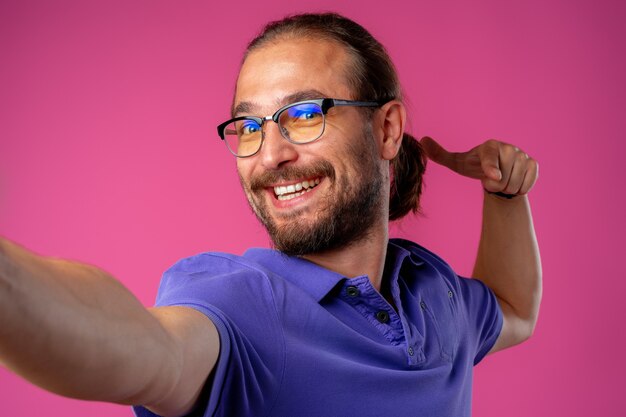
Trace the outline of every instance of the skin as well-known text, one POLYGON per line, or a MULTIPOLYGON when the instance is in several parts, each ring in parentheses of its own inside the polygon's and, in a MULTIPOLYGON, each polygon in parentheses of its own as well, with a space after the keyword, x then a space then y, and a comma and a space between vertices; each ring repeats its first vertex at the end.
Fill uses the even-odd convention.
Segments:
POLYGON ((165 416, 181 415, 192 408, 209 373, 217 360, 219 349, 219 337, 213 324, 202 314, 190 308, 176 307, 145 309, 133 295, 108 273, 90 265, 39 256, 5 239, 0 239, 0 358, 4 366, 33 383, 49 391, 68 397, 125 404, 145 404, 158 414, 165 416))
MULTIPOLYGON (((70 397, 127 404, 144 404, 155 413, 165 416, 183 415, 192 409, 218 357, 220 344, 216 328, 204 315, 190 308, 172 307, 145 309, 128 290, 107 273, 93 266, 39 256, 0 237, 0 361, 11 370, 47 390, 70 397)), ((541 294, 541 270, 527 194, 537 178, 537 163, 514 146, 496 141, 488 141, 465 153, 449 153, 432 139, 426 138, 421 141, 430 159, 462 175, 478 179, 488 191, 501 191, 518 196, 510 201, 485 192, 482 231, 475 272, 497 295, 505 316, 503 331, 492 352, 516 344, 530 336, 535 325, 541 294)), ((316 89, 327 97, 353 99, 343 76, 349 56, 338 44, 299 39, 264 46, 251 53, 243 65, 237 85, 235 105, 247 102, 251 114, 272 114, 294 92, 316 89)), ((337 110, 329 119, 324 138, 307 145, 293 145, 281 138, 275 123, 266 124, 266 139, 260 152, 253 157, 238 160, 238 171, 244 186, 259 175, 288 165, 307 166, 322 158, 333 164, 337 177, 349 182, 359 177, 358 164, 344 156, 357 126, 362 122, 356 108, 345 107, 337 110)), ((384 183, 380 215, 371 226, 366 238, 340 249, 304 256, 315 263, 350 277, 367 274, 375 288, 380 289, 388 236, 388 181, 384 183)), ((314 191, 279 205, 270 192, 247 195, 256 204, 265 204, 271 217, 278 223, 293 221, 294 212, 302 223, 315 223, 317 209, 340 191, 339 182, 323 179, 314 191)), ((373 148, 379 173, 388 180, 389 162, 398 153, 406 118, 402 102, 392 101, 375 112, 372 120, 373 148)))
MULTIPOLYGON (((516 146, 491 139, 467 152, 459 153, 448 152, 432 138, 426 136, 421 142, 429 158, 461 175, 479 180, 484 189, 483 224, 474 273, 494 291, 502 308, 504 319, 503 329, 491 353, 525 341, 533 332, 537 320, 541 295, 541 263, 527 195, 537 179, 539 164, 516 146), (495 191, 517 196, 511 200, 496 196, 495 191)), ((246 108, 247 114, 270 115, 286 103, 285 99, 301 91, 315 89, 325 97, 354 98, 344 76, 350 57, 342 46, 335 42, 301 39, 286 39, 262 47, 249 54, 241 69, 233 107, 246 108)), ((334 165, 337 175, 356 182, 359 177, 358 164, 346 157, 346 144, 354 140, 354 127, 362 123, 355 108, 342 108, 335 118, 328 118, 326 131, 320 140, 306 145, 294 145, 282 138, 275 123, 265 124, 266 138, 260 152, 252 157, 237 160, 237 168, 251 206, 264 205, 276 223, 292 222, 296 212, 298 223, 315 223, 317 207, 333 197, 333 193, 342 193, 330 181, 324 180, 313 191, 286 203, 278 202, 271 189, 254 196, 246 185, 251 179, 268 171, 276 171, 286 166, 306 166, 323 157, 334 165)), ((305 259, 348 277, 367 275, 375 289, 380 291, 388 238, 388 204, 382 203, 380 217, 371 225, 367 238, 350 245, 329 251, 304 255, 305 259)), ((396 156, 400 146, 407 113, 400 101, 391 101, 374 114, 372 128, 380 172, 385 178, 382 199, 389 201, 389 161, 396 156)), ((300 178, 270 185, 288 185, 308 178, 300 178)))
MULTIPOLYGON (((361 131, 353 127, 364 125, 360 113, 354 107, 337 107, 327 119, 325 131, 320 140, 304 145, 294 145, 283 139, 275 123, 265 123, 265 139, 260 152, 253 157, 237 159, 237 168, 249 200, 255 205, 264 205, 278 226, 293 221, 293 213, 297 212, 298 224, 317 222, 316 209, 341 191, 337 186, 343 178, 346 182, 358 181, 360 174, 358 162, 345 156, 350 153, 349 145, 361 131), (326 178, 312 191, 286 202, 278 202, 270 188, 261 195, 252 195, 247 185, 253 177, 261 175, 267 171, 276 171, 288 166, 308 167, 321 157, 334 166, 337 180, 333 182, 326 178)), ((348 99, 354 98, 343 75, 350 59, 345 49, 335 43, 304 39, 295 39, 265 46, 250 53, 242 67, 238 81, 234 103, 236 109, 246 102, 247 114, 270 115, 286 103, 285 98, 303 91, 316 90, 324 97, 348 99)), ((349 277, 367 274, 375 287, 380 290, 388 237, 388 206, 385 202, 389 200, 389 162, 398 153, 406 116, 403 105, 397 101, 392 101, 376 111, 373 122, 374 150, 376 154, 378 171, 385 179, 379 216, 369 230, 367 238, 354 244, 327 252, 303 255, 308 260, 349 277)), ((276 183, 271 185, 289 185, 308 178, 299 178, 276 183)))

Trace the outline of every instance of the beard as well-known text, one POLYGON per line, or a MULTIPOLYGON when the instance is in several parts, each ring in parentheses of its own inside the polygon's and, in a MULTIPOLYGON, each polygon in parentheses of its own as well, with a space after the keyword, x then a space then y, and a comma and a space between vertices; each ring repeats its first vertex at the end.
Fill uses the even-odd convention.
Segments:
POLYGON ((305 167, 288 166, 274 171, 268 171, 252 179, 248 185, 239 177, 251 207, 257 217, 266 228, 275 248, 288 255, 297 256, 324 252, 354 244, 368 238, 373 226, 383 213, 383 189, 384 177, 379 168, 374 139, 368 129, 364 129, 361 139, 351 145, 345 155, 349 163, 359 173, 353 178, 343 177, 338 179, 331 163, 323 159, 305 167), (312 221, 305 221, 300 217, 306 209, 297 209, 282 217, 282 224, 278 225, 270 213, 265 199, 267 186, 282 181, 289 181, 317 177, 323 177, 330 182, 326 195, 320 201, 312 221))

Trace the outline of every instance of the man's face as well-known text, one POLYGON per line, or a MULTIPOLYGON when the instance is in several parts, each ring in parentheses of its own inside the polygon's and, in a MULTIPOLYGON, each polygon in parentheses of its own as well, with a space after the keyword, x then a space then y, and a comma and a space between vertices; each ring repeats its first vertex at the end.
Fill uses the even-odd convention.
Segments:
MULTIPOLYGON (((282 137, 276 123, 269 121, 264 125, 265 138, 260 151, 254 156, 237 159, 238 171, 243 188, 254 212, 267 229, 276 248, 288 254, 299 255, 323 252, 347 245, 366 237, 375 221, 383 215, 383 185, 386 178, 369 122, 356 107, 333 107, 327 113, 324 134, 315 142, 299 145, 290 143, 282 137)), ((302 100, 325 97, 345 99, 354 98, 346 82, 346 73, 350 58, 343 47, 333 42, 301 38, 271 43, 255 50, 248 55, 239 74, 234 105, 242 111, 234 115, 270 115, 283 105, 302 100)))

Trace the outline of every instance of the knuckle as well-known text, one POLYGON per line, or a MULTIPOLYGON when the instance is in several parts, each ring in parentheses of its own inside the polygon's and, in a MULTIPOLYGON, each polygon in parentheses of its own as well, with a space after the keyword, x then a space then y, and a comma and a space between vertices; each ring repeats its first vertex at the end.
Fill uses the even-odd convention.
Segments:
POLYGON ((487 181, 483 181, 483 186, 487 191, 492 192, 502 192, 504 187, 502 183, 494 180, 485 180, 487 181))

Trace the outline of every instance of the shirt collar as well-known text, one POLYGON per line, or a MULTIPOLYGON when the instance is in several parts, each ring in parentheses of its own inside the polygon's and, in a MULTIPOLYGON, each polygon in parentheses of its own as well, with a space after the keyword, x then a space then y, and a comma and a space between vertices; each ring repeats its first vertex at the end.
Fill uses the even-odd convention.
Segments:
POLYGON ((407 240, 396 238, 389 240, 388 244, 386 260, 386 265, 395 269, 388 271, 394 275, 398 275, 400 269, 406 257, 414 266, 418 267, 424 264, 424 260, 419 255, 415 249, 416 244, 407 240))
MULTIPOLYGON (((319 303, 340 281, 347 279, 347 277, 322 267, 302 258, 287 255, 277 250, 260 248, 253 248, 246 251, 243 256, 259 264, 265 268, 282 277, 308 293, 319 303)), ((423 260, 409 249, 403 247, 407 242, 400 240, 392 239, 388 244, 385 266, 385 278, 393 283, 397 282, 400 270, 404 260, 408 257, 415 266, 423 265, 423 260)))
POLYGON ((341 281, 347 277, 322 267, 302 258, 287 255, 279 251, 271 249, 253 248, 246 251, 243 256, 254 261, 269 270, 287 280, 308 293, 318 302, 319 302, 341 281))

